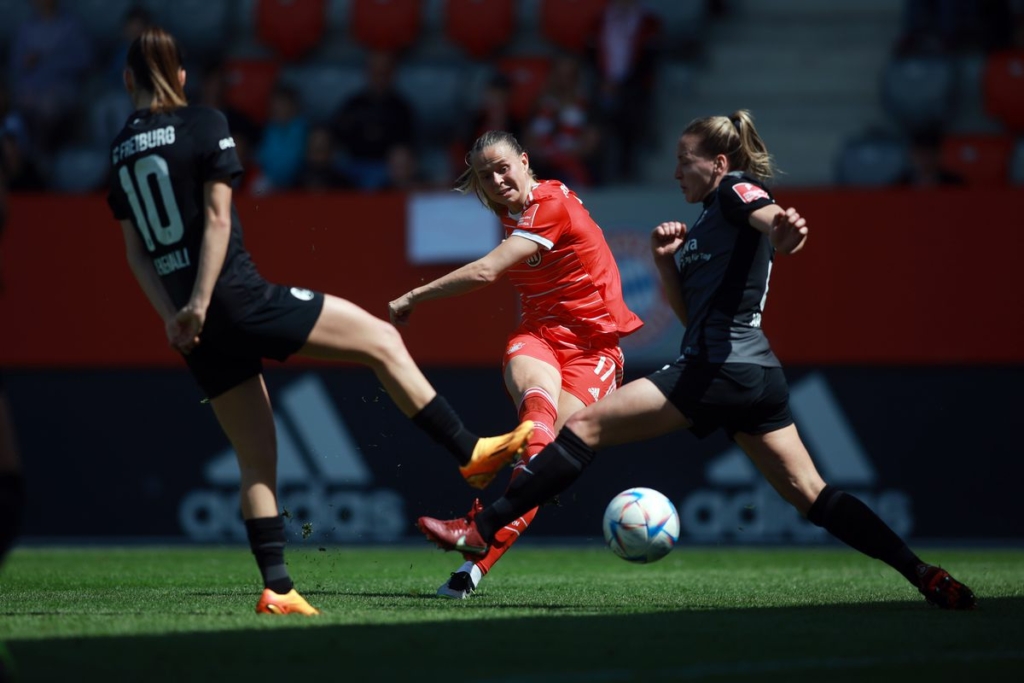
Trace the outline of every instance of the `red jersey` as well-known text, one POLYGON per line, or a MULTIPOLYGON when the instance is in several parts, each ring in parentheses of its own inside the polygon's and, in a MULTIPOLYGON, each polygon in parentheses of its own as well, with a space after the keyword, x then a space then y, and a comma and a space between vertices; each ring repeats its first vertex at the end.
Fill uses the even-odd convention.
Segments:
POLYGON ((527 205, 521 214, 507 215, 502 219, 506 237, 517 236, 536 242, 541 246, 540 251, 528 260, 512 267, 507 273, 520 296, 524 328, 538 330, 543 328, 547 336, 572 344, 580 342, 586 344, 606 335, 625 336, 639 329, 643 323, 625 304, 617 265, 600 229, 576 195, 559 181, 543 181, 531 192, 527 205))

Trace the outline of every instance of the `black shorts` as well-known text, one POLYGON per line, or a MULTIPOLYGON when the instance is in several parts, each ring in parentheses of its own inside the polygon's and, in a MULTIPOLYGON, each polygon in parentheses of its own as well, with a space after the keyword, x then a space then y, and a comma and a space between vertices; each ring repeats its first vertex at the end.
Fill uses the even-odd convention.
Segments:
POLYGON ((186 363, 208 399, 213 399, 261 372, 263 368, 262 358, 284 361, 305 344, 322 311, 325 295, 310 290, 271 284, 260 306, 241 319, 231 323, 210 320, 200 337, 200 344, 190 353, 184 356, 186 363))
POLYGON ((691 433, 703 439, 718 429, 725 429, 731 439, 736 433, 763 434, 783 428, 794 423, 789 407, 789 390, 782 368, 743 363, 728 363, 720 364, 696 362, 680 359, 647 377, 675 407, 692 422, 691 433))

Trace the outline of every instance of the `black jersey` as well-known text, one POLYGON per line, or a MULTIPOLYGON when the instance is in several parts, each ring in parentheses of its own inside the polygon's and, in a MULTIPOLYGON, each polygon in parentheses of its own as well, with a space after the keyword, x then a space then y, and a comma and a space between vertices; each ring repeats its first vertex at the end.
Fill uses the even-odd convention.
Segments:
POLYGON ((750 225, 749 216, 755 210, 774 203, 771 193, 757 180, 738 173, 728 173, 705 200, 703 212, 687 234, 685 243, 678 253, 682 292, 686 304, 688 320, 681 346, 682 357, 715 363, 739 362, 771 367, 780 365, 760 327, 774 252, 768 237, 750 225))
MULTIPOLYGON (((152 262, 174 304, 180 308, 188 302, 196 278, 205 225, 204 183, 219 179, 230 180, 243 172, 224 115, 215 109, 199 106, 186 106, 163 114, 141 109, 132 114, 111 146, 112 174, 108 202, 116 219, 131 221, 152 258, 152 262)), ((229 322, 237 319, 262 300, 269 284, 258 273, 244 247, 240 221, 232 203, 230 241, 224 262, 211 299, 208 320, 229 322)))

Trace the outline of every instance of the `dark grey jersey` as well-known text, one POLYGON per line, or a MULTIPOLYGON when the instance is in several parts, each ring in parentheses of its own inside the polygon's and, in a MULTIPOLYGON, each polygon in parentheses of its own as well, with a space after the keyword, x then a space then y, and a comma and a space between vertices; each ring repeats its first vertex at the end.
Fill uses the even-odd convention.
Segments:
MULTIPOLYGON (((181 308, 189 300, 196 277, 205 226, 204 183, 215 180, 229 180, 243 172, 224 115, 215 109, 199 106, 186 106, 164 114, 143 110, 133 113, 111 145, 111 184, 108 201, 115 218, 132 222, 151 258, 153 264, 174 304, 181 308)), ((232 205, 232 224, 228 250, 210 304, 209 321, 236 319, 263 300, 267 284, 257 271, 244 247, 241 224, 232 205)))
POLYGON ((768 237, 749 224, 749 216, 755 210, 774 203, 771 193, 758 181, 738 173, 729 173, 704 201, 704 210, 687 234, 685 243, 677 255, 683 296, 686 304, 688 320, 681 346, 681 353, 684 358, 714 363, 739 362, 771 367, 780 366, 761 328, 761 318, 766 298, 774 251, 768 237))

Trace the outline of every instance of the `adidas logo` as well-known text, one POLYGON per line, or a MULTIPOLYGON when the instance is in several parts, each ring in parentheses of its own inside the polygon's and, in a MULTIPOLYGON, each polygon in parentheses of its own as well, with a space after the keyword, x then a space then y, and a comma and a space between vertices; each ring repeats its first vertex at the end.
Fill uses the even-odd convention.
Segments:
MULTIPOLYGON (((683 532, 703 541, 731 539, 744 541, 787 540, 811 542, 823 539, 828 533, 804 520, 764 479, 740 448, 736 445, 711 461, 705 469, 706 478, 715 488, 695 490, 678 505, 683 532)), ((904 492, 891 490, 878 492, 872 490, 877 480, 877 472, 822 374, 815 372, 791 387, 790 408, 799 427, 801 436, 823 478, 829 483, 853 492, 872 508, 900 535, 908 535, 913 529, 910 498, 904 492)))
MULTIPOLYGON (((402 497, 391 489, 370 490, 373 475, 319 377, 308 373, 287 386, 276 395, 274 417, 278 443, 278 483, 279 505, 291 515, 287 527, 298 530, 308 524, 317 540, 346 541, 364 540, 387 541, 400 538, 406 525, 402 497)), ((202 541, 247 538, 238 508, 239 468, 234 450, 229 448, 214 457, 204 468, 204 478, 218 490, 193 490, 186 495, 179 507, 179 518, 186 534, 192 540, 202 541)))

